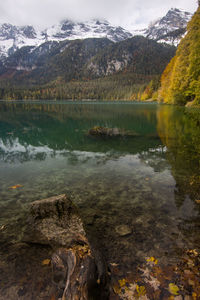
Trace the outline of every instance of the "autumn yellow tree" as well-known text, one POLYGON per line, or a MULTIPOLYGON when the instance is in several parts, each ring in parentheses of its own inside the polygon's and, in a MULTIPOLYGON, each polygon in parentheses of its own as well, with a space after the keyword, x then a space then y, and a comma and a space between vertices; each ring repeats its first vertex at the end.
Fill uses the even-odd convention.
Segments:
POLYGON ((199 6, 196 12, 189 23, 188 22, 187 32, 185 36, 181 41, 179 45, 174 58, 170 62, 163 73, 161 79, 161 87, 159 92, 159 96, 160 100, 166 103, 179 104, 184 105, 193 100, 193 104, 200 104, 200 8, 199 6))

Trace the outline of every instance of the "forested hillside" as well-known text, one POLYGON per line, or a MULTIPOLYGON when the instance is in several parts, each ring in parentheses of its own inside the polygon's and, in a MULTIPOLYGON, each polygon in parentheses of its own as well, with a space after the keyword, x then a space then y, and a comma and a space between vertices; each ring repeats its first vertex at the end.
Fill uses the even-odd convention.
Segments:
POLYGON ((177 104, 184 105, 188 103, 196 105, 200 104, 200 6, 192 18, 192 20, 188 24, 186 36, 182 40, 179 45, 175 56, 170 62, 163 73, 161 79, 161 87, 159 95, 161 101, 172 104, 177 104))
POLYGON ((34 50, 30 47, 25 47, 20 49, 10 56, 0 73, 0 97, 6 99, 24 99, 28 98, 33 99, 81 99, 85 98, 96 99, 137 99, 151 80, 155 81, 161 74, 170 60, 175 54, 175 47, 165 44, 160 44, 154 41, 141 36, 137 36, 132 38, 115 44, 107 39, 92 39, 69 41, 54 44, 46 43, 34 50))

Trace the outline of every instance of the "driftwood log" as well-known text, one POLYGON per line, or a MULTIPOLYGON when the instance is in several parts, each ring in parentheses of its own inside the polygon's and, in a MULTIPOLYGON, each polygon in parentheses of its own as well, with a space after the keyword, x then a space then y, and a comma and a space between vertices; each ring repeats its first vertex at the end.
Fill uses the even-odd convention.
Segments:
POLYGON ((100 254, 93 250, 87 238, 81 219, 75 206, 69 198, 65 195, 58 195, 60 196, 53 197, 39 201, 36 201, 31 204, 30 216, 28 220, 28 224, 24 236, 24 241, 31 243, 34 243, 52 246, 53 252, 51 261, 52 269, 52 279, 57 291, 58 299, 67 300, 72 300, 107 299, 108 293, 107 282, 108 284, 106 266, 102 257, 100 254))

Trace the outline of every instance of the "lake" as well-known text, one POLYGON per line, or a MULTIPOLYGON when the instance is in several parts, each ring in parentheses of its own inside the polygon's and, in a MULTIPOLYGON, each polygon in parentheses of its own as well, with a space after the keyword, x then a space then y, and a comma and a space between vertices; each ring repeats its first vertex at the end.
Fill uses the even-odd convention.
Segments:
MULTIPOLYGON (((134 278, 139 267, 145 268, 149 258, 154 263, 164 270, 183 262, 189 250, 200 251, 200 110, 148 103, 112 102, 39 102, 0 102, 0 213, 1 276, 2 288, 0 299, 5 299, 5 295, 11 299, 18 295, 19 299, 28 299, 24 290, 27 278, 16 283, 16 276, 23 278, 26 253, 30 253, 32 262, 38 262, 36 256, 42 259, 48 255, 48 249, 41 249, 41 258, 31 248, 22 250, 19 245, 24 222, 28 212, 29 202, 65 193, 70 196, 78 207, 90 240, 104 255, 114 277, 119 278, 134 278), (88 134, 89 129, 95 126, 101 126, 119 129, 129 133, 123 137, 93 137, 88 134), (125 234, 120 231, 121 225, 126 225, 131 233, 125 234), (18 188, 10 188, 18 184, 18 188)), ((181 290, 190 296, 195 285, 185 285, 181 290)), ((158 299, 164 299, 166 291, 165 284, 169 285, 169 279, 162 286, 158 299)), ((33 272, 35 264, 31 264, 29 272, 33 272)))

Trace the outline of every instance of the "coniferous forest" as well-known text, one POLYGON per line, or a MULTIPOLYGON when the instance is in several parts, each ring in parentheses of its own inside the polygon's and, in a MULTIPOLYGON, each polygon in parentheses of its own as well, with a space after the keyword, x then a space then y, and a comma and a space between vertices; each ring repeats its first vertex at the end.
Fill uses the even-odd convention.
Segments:
POLYGON ((161 44, 141 36, 137 36, 130 39, 116 43, 111 42, 106 39, 89 39, 63 42, 53 48, 49 55, 33 57, 30 53, 29 47, 21 48, 10 57, 6 67, 2 68, 0 79, 0 95, 1 99, 91 99, 114 100, 131 100, 142 99, 144 100, 150 96, 149 91, 145 97, 142 92, 149 90, 148 86, 150 81, 150 91, 156 90, 159 84, 159 79, 164 69, 174 55, 176 47, 165 44, 161 44), (21 64, 23 68, 17 71, 10 68, 14 61, 21 64), (30 65, 34 63, 38 67, 31 70, 30 65), (64 51, 60 50, 64 47, 64 51))
POLYGON ((19 49, 7 59, 6 63, 0 66, 0 99, 5 99, 9 100, 14 99, 70 99, 74 100, 87 99, 110 100, 157 100, 165 103, 183 105, 198 105, 200 100, 200 9, 199 7, 188 24, 186 35, 181 41, 177 48, 164 43, 160 43, 141 36, 137 36, 115 43, 105 38, 90 38, 83 40, 63 41, 50 46, 48 42, 41 46, 43 50, 34 52, 31 46, 23 47, 19 49))

